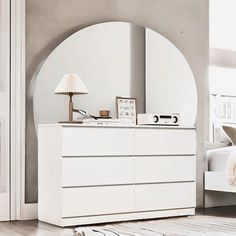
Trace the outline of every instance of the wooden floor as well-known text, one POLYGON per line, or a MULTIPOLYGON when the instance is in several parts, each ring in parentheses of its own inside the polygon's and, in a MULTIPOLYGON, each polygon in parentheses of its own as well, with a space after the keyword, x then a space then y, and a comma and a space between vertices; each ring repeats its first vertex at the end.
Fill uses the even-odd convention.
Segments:
POLYGON ((34 220, 35 221, 24 221, 4 222, 0 223, 0 236, 70 236, 74 235, 74 228, 64 228, 66 229, 61 228, 34 220))
MULTIPOLYGON (((0 225, 0 236, 70 236, 74 235, 74 228, 65 228, 65 229, 57 227, 51 225, 36 221, 16 221, 12 222, 1 222, 0 225)), ((198 210, 196 214, 201 215, 218 216, 224 218, 235 218, 236 220, 236 205, 235 207, 231 207, 213 208, 205 210, 198 210)), ((236 236, 236 231, 235 234, 236 236)))

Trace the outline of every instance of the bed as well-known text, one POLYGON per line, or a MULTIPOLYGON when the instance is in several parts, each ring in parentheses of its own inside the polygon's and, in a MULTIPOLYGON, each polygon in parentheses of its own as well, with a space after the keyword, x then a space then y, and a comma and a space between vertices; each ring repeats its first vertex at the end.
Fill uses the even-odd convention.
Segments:
POLYGON ((228 126, 223 126, 223 129, 227 135, 231 143, 231 146, 220 145, 222 146, 217 148, 211 149, 206 151, 206 161, 205 184, 205 190, 218 191, 225 192, 236 193, 236 182, 230 184, 229 175, 234 174, 235 176, 236 160, 236 128, 228 126), (234 172, 235 173, 229 173, 234 172))
POLYGON ((232 153, 236 150, 235 146, 229 146, 231 147, 216 148, 218 149, 208 150, 206 153, 206 160, 207 170, 205 173, 205 190, 219 191, 228 192, 235 192, 236 194, 236 185, 232 185, 230 184, 226 170, 226 167, 228 159, 232 153))
POLYGON ((212 93, 210 97, 210 139, 213 143, 207 145, 206 157, 205 159, 206 163, 205 174, 205 190, 217 191, 221 192, 236 193, 236 178, 234 178, 234 183, 232 184, 229 177, 232 176, 228 174, 233 174, 236 176, 236 114, 236 96, 229 95, 225 94, 212 93), (229 167, 229 162, 231 165, 231 170, 229 167))

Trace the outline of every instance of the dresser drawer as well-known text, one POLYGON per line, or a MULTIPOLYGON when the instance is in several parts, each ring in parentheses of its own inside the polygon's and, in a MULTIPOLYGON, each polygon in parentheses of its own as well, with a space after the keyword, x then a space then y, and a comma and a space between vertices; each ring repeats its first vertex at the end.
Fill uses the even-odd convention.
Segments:
POLYGON ((133 130, 129 128, 125 128, 91 127, 80 127, 79 129, 75 128, 65 127, 64 129, 63 127, 62 154, 64 156, 98 156, 129 155, 133 154, 134 147, 133 130))
POLYGON ((195 181, 196 175, 196 161, 195 156, 140 156, 135 158, 135 183, 139 183, 170 182, 191 181, 195 181))
POLYGON ((190 182, 188 183, 181 183, 159 184, 155 184, 139 185, 135 186, 135 211, 146 211, 161 210, 167 209, 190 208, 195 208, 196 196, 195 198, 196 192, 196 186, 194 182, 190 182))
POLYGON ((62 158, 62 169, 63 167, 62 174, 62 185, 66 187, 67 186, 82 186, 97 185, 128 184, 132 184, 134 181, 134 159, 131 157, 87 157, 77 158, 62 158))
POLYGON ((187 155, 191 155, 196 153, 195 140, 195 131, 188 129, 160 129, 140 128, 135 130, 135 155, 187 155))
POLYGON ((126 186, 92 187, 72 188, 67 188, 63 189, 62 198, 62 217, 74 217, 90 215, 98 215, 120 213, 126 213, 134 211, 134 200, 133 196, 134 192, 133 186, 128 185, 126 186))

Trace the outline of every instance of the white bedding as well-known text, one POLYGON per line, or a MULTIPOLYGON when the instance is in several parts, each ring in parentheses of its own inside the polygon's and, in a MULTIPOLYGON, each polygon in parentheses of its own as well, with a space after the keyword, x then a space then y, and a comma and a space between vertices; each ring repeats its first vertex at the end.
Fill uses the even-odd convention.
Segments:
POLYGON ((221 171, 225 172, 226 170, 227 161, 230 155, 235 149, 235 147, 233 146, 228 146, 230 147, 216 148, 218 149, 209 150, 206 152, 207 170, 210 171, 221 171))
POLYGON ((216 149, 207 151, 206 155, 207 165, 207 169, 208 171, 219 172, 225 172, 227 178, 230 185, 235 185, 236 183, 236 146, 231 146, 229 147, 220 148, 216 149))

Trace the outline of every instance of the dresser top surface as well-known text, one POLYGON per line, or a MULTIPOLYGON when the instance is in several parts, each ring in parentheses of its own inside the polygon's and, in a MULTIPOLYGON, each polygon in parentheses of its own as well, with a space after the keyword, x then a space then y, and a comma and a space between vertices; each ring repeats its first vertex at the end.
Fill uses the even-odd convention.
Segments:
POLYGON ((60 127, 65 128, 67 127, 72 128, 70 127, 77 128, 89 127, 96 128, 141 128, 160 129, 188 129, 195 130, 195 127, 187 126, 166 126, 148 125, 133 125, 115 124, 110 124, 106 125, 102 124, 86 124, 68 123, 53 123, 49 124, 41 124, 37 127, 41 128, 46 127, 44 128, 55 127, 60 127))

